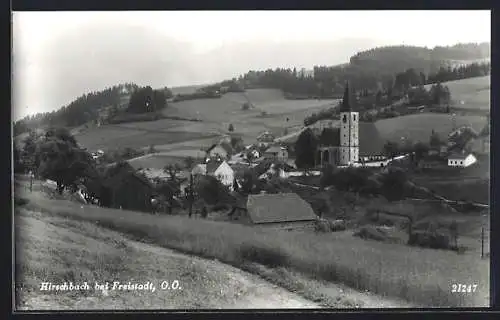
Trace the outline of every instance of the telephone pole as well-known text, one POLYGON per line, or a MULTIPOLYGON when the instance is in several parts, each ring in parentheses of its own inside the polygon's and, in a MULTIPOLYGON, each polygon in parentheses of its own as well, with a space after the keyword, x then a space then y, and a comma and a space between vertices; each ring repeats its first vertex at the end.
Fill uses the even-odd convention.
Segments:
POLYGON ((192 210, 194 198, 193 183, 193 175, 194 174, 190 173, 190 184, 189 188, 188 193, 189 210, 189 216, 191 219, 192 214, 192 210))

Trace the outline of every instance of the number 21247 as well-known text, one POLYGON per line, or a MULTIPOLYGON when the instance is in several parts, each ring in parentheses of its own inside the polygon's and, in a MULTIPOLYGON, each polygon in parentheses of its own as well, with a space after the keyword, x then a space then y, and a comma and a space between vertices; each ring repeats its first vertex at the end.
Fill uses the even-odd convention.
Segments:
POLYGON ((477 286, 477 284, 468 284, 470 285, 462 284, 452 284, 451 292, 454 293, 471 293, 476 292, 477 286))

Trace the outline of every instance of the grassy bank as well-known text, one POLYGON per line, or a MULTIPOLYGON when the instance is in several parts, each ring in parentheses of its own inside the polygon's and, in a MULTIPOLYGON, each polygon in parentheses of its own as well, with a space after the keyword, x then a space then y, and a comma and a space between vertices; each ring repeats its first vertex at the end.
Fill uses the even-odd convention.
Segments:
POLYGON ((155 216, 133 212, 93 207, 83 207, 67 201, 56 201, 45 199, 37 199, 34 205, 31 201, 26 207, 77 220, 90 221, 111 229, 126 233, 142 241, 209 258, 215 258, 223 262, 240 267, 252 262, 257 262, 270 267, 283 267, 322 280, 342 283, 359 290, 368 290, 383 296, 398 297, 418 305, 429 307, 466 306, 483 306, 487 304, 486 298, 489 294, 489 260, 480 261, 476 256, 461 255, 451 252, 413 248, 403 245, 380 243, 354 238, 348 233, 321 234, 303 233, 278 233, 272 230, 260 230, 235 224, 186 218, 177 216, 155 216), (464 283, 479 284, 476 293, 458 294, 450 292, 452 283, 464 283))

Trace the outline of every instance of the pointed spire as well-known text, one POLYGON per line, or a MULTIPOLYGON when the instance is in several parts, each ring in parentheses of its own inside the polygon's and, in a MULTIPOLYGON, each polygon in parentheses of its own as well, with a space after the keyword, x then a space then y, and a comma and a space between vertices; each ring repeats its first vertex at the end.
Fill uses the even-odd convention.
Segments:
POLYGON ((347 80, 346 82, 345 89, 342 104, 340 110, 340 112, 351 112, 351 110, 349 98, 350 95, 349 90, 349 84, 347 80))

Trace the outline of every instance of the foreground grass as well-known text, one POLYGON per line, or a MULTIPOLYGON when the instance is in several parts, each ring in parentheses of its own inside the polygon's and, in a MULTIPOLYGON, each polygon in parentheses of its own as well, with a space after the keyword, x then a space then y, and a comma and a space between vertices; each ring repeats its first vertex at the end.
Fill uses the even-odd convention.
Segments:
POLYGON ((273 230, 263 230, 234 224, 186 218, 177 216, 154 216, 140 213, 93 207, 82 207, 68 201, 57 201, 45 199, 37 199, 36 204, 31 202, 26 206, 52 214, 79 220, 95 222, 101 226, 126 233, 141 241, 154 243, 161 246, 209 258, 215 258, 223 262, 241 267, 250 262, 255 262, 272 267, 284 267, 317 279, 342 283, 359 290, 367 290, 380 295, 400 298, 421 306, 431 307, 488 306, 489 288, 489 260, 480 261, 476 256, 458 255, 452 252, 415 248, 402 245, 371 242, 355 238, 345 233, 321 234, 290 232, 277 233, 273 230), (451 292, 451 286, 458 283, 479 285, 475 293, 459 294, 451 292))

